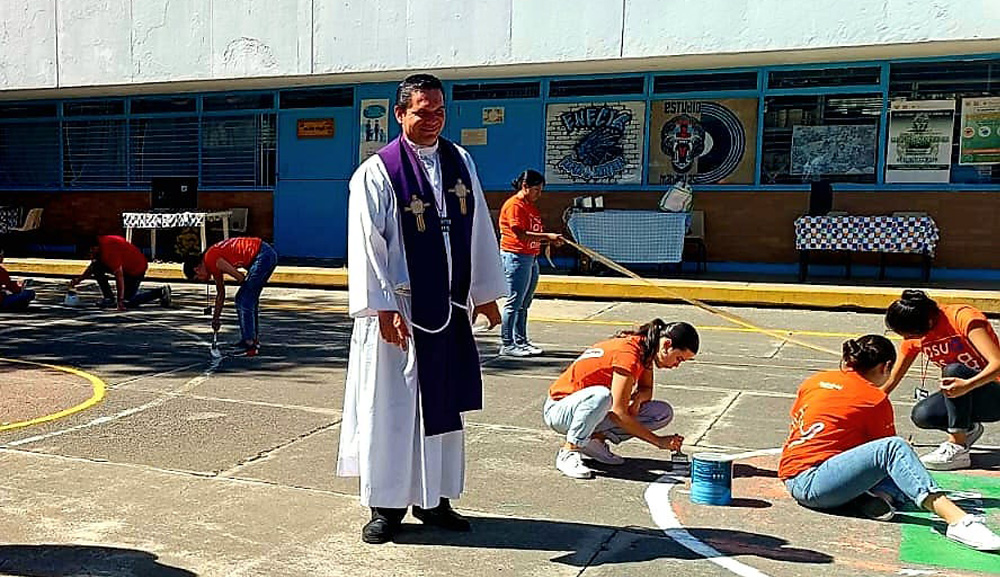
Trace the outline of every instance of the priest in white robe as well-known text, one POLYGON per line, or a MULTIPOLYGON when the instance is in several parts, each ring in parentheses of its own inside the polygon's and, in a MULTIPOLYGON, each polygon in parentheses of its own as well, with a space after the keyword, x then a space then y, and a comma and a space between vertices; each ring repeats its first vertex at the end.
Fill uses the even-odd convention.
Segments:
POLYGON ((372 544, 391 540, 410 506, 415 517, 428 524, 459 531, 469 529, 469 522, 451 508, 450 499, 457 498, 464 488, 465 464, 462 412, 482 408, 482 378, 471 323, 481 313, 493 327, 501 321, 496 300, 507 293, 495 234, 474 163, 468 152, 439 137, 446 116, 443 89, 437 77, 421 74, 408 77, 398 88, 394 113, 404 133, 361 165, 350 181, 348 261, 349 275, 349 311, 355 321, 351 342, 338 463, 338 476, 360 476, 360 501, 372 510, 372 519, 363 527, 362 539, 372 544))

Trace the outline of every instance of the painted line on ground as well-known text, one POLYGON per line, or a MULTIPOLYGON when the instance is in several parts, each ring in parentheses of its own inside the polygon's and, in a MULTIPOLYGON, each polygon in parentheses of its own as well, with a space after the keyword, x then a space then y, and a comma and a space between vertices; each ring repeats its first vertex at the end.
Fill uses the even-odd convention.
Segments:
POLYGON ((92 393, 89 399, 80 404, 58 412, 28 420, 0 425, 0 432, 22 428, 52 421, 78 413, 87 409, 97 404, 103 400, 107 387, 104 381, 94 375, 75 368, 15 359, 0 358, 0 362, 6 362, 16 364, 21 364, 50 369, 67 373, 86 379, 91 385, 92 393))

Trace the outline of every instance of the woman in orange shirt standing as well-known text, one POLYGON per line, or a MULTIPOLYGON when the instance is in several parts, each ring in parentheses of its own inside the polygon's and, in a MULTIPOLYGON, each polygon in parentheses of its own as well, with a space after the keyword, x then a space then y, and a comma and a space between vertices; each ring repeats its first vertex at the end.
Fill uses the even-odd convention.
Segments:
POLYGON ((1000 539, 977 517, 966 513, 949 500, 928 473, 909 444, 896 434, 892 407, 886 394, 879 388, 888 381, 896 359, 896 352, 891 342, 881 335, 868 335, 843 343, 842 369, 817 373, 802 383, 791 411, 790 434, 783 448, 778 473, 792 497, 801 505, 815 509, 833 509, 848 505, 857 506, 866 516, 880 520, 892 519, 896 502, 910 501, 937 514, 948 523, 946 534, 948 538, 980 550, 1000 550, 1000 539))
POLYGON ((583 456, 608 465, 621 465, 625 460, 610 450, 605 442, 619 443, 635 436, 658 448, 679 451, 684 438, 679 435, 659 435, 654 432, 669 424, 673 417, 673 409, 667 402, 653 400, 653 367, 671 369, 694 357, 700 347, 700 338, 695 328, 684 322, 666 323, 659 318, 632 330, 619 332, 614 338, 598 343, 587 349, 550 387, 543 413, 544 422, 558 433, 565 435, 566 442, 557 454, 556 468, 569 477, 582 479, 592 477, 593 471, 582 462, 583 456))
POLYGON ((918 402, 912 410, 911 419, 919 428, 944 430, 950 436, 936 450, 920 458, 927 468, 935 470, 951 470, 971 467, 970 447, 984 434, 983 422, 1000 422, 1000 348, 997 335, 986 316, 970 305, 948 305, 940 307, 921 290, 905 290, 900 299, 891 304, 886 313, 886 326, 906 339, 900 347, 900 360, 883 389, 888 395, 896 388, 921 351, 929 361, 942 369, 940 390, 918 402))
POLYGON ((516 193, 505 201, 499 215, 501 257, 508 285, 508 294, 502 313, 501 335, 502 343, 500 355, 522 357, 542 354, 543 350, 530 343, 527 334, 527 315, 539 277, 538 257, 542 242, 550 242, 557 246, 563 243, 560 234, 544 232, 541 216, 536 204, 541 195, 545 182, 543 175, 536 171, 529 169, 520 174, 511 184, 516 193))

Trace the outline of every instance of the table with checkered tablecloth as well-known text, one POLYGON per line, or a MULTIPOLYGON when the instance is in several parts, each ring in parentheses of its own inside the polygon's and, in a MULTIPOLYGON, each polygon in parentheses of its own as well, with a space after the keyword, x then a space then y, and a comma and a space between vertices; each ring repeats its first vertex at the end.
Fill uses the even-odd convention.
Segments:
POLYGON ((602 210, 598 211, 571 211, 566 223, 574 239, 580 244, 610 259, 620 263, 660 264, 681 262, 689 213, 672 213, 653 211, 625 210, 602 210))
POLYGON ((17 207, 8 207, 0 206, 0 234, 5 234, 10 230, 18 227, 21 225, 20 218, 20 209, 17 207))
POLYGON ((146 229, 150 230, 151 258, 155 260, 156 254, 156 230, 162 228, 200 228, 201 249, 203 253, 207 246, 206 224, 214 221, 221 222, 223 231, 223 238, 228 240, 231 211, 187 211, 177 212, 159 211, 126 212, 122 214, 123 224, 126 231, 126 239, 131 242, 134 229, 146 229))
POLYGON ((800 279, 804 281, 808 271, 808 255, 810 251, 876 252, 881 254, 880 277, 884 276, 884 255, 888 253, 918 254, 924 256, 924 278, 929 277, 930 262, 934 255, 940 237, 937 225, 930 216, 804 216, 795 220, 795 246, 800 252, 800 279))

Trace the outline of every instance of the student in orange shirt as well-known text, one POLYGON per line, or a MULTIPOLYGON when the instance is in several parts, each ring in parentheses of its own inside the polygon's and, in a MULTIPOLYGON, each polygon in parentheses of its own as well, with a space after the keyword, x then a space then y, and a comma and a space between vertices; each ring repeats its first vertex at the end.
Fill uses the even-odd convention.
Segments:
POLYGON ((886 313, 886 326, 906 339, 900 347, 900 360, 883 389, 888 395, 896 388, 921 351, 929 361, 942 368, 942 377, 939 391, 919 401, 912 410, 911 419, 920 428, 946 431, 949 436, 937 449, 921 458, 927 468, 935 470, 951 470, 971 467, 970 447, 984 434, 983 422, 1000 422, 1000 348, 997 335, 984 313, 968 305, 949 305, 940 307, 921 290, 905 290, 900 299, 891 304, 886 313))
POLYGON ((187 279, 203 281, 214 280, 217 292, 212 321, 212 329, 217 332, 221 326, 221 314, 225 301, 225 275, 232 277, 241 285, 235 297, 235 301, 242 340, 234 345, 235 353, 255 356, 259 348, 259 299, 264 286, 276 267, 277 255, 272 247, 259 238, 251 237, 235 237, 216 243, 199 256, 184 262, 184 272, 187 279), (246 273, 240 272, 240 268, 246 269, 246 273))
POLYGON ((511 184, 515 192, 502 206, 499 217, 501 257, 508 286, 508 293, 502 313, 501 336, 502 343, 500 355, 522 357, 540 355, 543 351, 529 341, 527 334, 527 317, 539 276, 538 256, 543 242, 550 242, 558 247, 564 241, 559 234, 544 231, 541 216, 536 204, 541 195, 545 182, 543 175, 536 171, 529 169, 520 174, 511 184))
POLYGON ((610 451, 605 441, 617 444, 635 436, 661 449, 679 451, 684 438, 679 435, 658 435, 653 432, 664 427, 672 421, 673 409, 667 402, 653 400, 653 368, 675 368, 696 355, 701 341, 695 327, 683 322, 666 323, 658 318, 632 331, 622 331, 613 338, 596 344, 589 348, 566 369, 551 386, 543 411, 544 422, 553 429, 566 436, 566 442, 557 454, 556 468, 569 477, 582 479, 592 477, 594 472, 581 461, 584 456, 608 465, 622 464, 624 459, 610 451))
POLYGON ((843 344, 842 369, 817 373, 802 382, 791 411, 790 434, 783 448, 778 473, 793 498, 801 505, 820 510, 853 505, 870 518, 889 521, 895 514, 894 504, 906 500, 934 512, 948 523, 946 537, 980 550, 1000 550, 1000 539, 977 517, 967 514, 948 499, 921 464, 912 447, 896 434, 892 408, 887 396, 879 387, 887 382, 896 359, 896 352, 891 342, 881 335, 867 335, 843 344))

